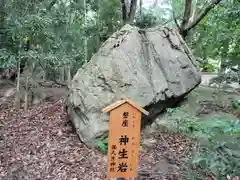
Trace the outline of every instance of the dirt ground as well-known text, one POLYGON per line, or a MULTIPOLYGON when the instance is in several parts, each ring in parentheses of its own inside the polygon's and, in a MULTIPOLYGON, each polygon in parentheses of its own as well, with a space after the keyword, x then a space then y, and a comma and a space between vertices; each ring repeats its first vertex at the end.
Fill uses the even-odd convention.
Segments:
MULTIPOLYGON (((72 127, 71 123, 66 117, 63 99, 52 102, 46 102, 41 105, 33 107, 25 114, 22 109, 16 111, 13 107, 13 99, 9 98, 5 105, 0 108, 0 179, 5 180, 96 180, 101 180, 106 179, 106 170, 107 157, 97 149, 88 149, 78 138, 72 127)), ((183 159, 188 155, 192 148, 196 145, 195 142, 179 134, 156 132, 143 136, 143 143, 140 155, 139 176, 134 180, 159 180, 160 178, 167 179, 175 179, 182 180, 186 179, 185 175, 180 173, 183 166, 183 159)), ((205 102, 203 111, 210 108, 205 102)))
MULTIPOLYGON (((15 179, 22 180, 60 180, 81 180, 85 179, 92 180, 100 180, 105 179, 106 173, 106 169, 107 157, 98 150, 89 149, 83 144, 79 140, 66 116, 62 100, 49 103, 45 103, 40 106, 34 107, 24 114, 23 110, 15 111, 11 104, 0 111, 0 129, 1 127, 0 152, 1 161, 0 168, 0 179, 5 180, 11 180, 15 179)), ((144 138, 143 147, 140 158, 139 177, 135 180, 153 179, 160 176, 164 177, 170 170, 173 174, 173 170, 177 176, 178 166, 180 162, 180 154, 185 154, 191 145, 191 142, 184 137, 178 134, 152 134, 144 138), (162 164, 168 164, 168 166, 161 167, 162 164), (166 140, 167 144, 163 143, 162 139, 166 140), (172 153, 169 149, 169 145, 172 150, 172 153)))

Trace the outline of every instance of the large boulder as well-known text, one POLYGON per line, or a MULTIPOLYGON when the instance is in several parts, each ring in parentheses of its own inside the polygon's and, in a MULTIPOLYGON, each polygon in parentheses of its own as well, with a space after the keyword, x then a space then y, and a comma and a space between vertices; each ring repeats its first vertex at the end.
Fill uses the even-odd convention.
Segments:
POLYGON ((164 28, 156 28, 141 30, 126 24, 121 30, 113 34, 101 47, 97 53, 93 56, 91 60, 78 70, 72 81, 70 95, 69 93, 68 112, 69 116, 72 121, 81 140, 91 146, 95 140, 107 135, 108 129, 108 123, 109 115, 102 113, 102 109, 119 99, 122 93, 144 108, 151 114, 147 117, 143 117, 142 122, 150 121, 159 113, 165 109, 172 106, 197 86, 201 81, 201 74, 196 60, 177 31, 164 28))

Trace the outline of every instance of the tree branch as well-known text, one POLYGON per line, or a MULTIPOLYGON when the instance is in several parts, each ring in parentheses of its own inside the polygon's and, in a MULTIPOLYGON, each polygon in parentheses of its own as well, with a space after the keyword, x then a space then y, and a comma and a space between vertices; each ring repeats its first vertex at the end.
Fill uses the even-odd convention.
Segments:
POLYGON ((181 30, 184 30, 189 21, 191 14, 191 10, 192 0, 185 0, 185 8, 183 20, 181 26, 181 30))
POLYGON ((4 0, 1 0, 0 5, 0 49, 3 48, 5 48, 6 44, 6 39, 7 41, 6 36, 7 36, 6 33, 6 20, 7 16, 6 9, 6 2, 8 1, 4 0))
POLYGON ((177 21, 177 19, 174 11, 172 12, 173 18, 173 19, 179 31, 181 30, 180 26, 177 21))
POLYGON ((183 30, 187 32, 193 28, 206 16, 208 12, 212 9, 223 0, 212 0, 205 6, 207 7, 204 7, 196 18, 197 19, 194 19, 190 24, 189 22, 188 26, 183 29, 183 30))
POLYGON ((140 0, 140 8, 139 6, 140 12, 140 18, 142 22, 142 8, 143 0, 140 0))

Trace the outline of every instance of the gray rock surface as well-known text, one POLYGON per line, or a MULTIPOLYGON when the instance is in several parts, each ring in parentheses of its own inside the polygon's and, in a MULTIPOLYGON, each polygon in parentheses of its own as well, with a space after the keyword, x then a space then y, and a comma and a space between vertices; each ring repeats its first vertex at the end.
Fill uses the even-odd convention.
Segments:
POLYGON ((91 146, 96 139, 107 135, 109 115, 102 113, 102 109, 119 99, 122 94, 128 97, 151 113, 148 117, 143 117, 142 121, 146 122, 153 119, 157 114, 166 108, 171 106, 180 100, 201 82, 201 74, 197 62, 180 36, 176 31, 165 28, 156 28, 141 30, 126 24, 121 30, 113 34, 101 47, 97 53, 93 56, 91 60, 78 70, 72 81, 71 87, 71 91, 69 95, 68 110, 69 116, 73 123, 81 140, 91 146))
POLYGON ((221 74, 216 73, 206 72, 202 72, 202 76, 201 78, 202 80, 200 85, 203 86, 215 87, 219 88, 220 87, 226 89, 239 89, 240 87, 239 83, 237 82, 231 81, 227 83, 226 80, 223 79, 229 77, 233 78, 238 79, 238 77, 236 73, 221 75, 223 76, 218 76, 221 74))

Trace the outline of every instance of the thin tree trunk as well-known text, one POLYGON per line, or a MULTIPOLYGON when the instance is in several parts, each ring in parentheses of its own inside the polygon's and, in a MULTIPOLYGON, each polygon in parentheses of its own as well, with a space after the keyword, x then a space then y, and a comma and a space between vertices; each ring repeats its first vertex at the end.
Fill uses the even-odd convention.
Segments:
POLYGON ((121 0, 122 8, 122 19, 124 23, 128 20, 129 6, 130 8, 129 1, 127 0, 121 0))
POLYGON ((44 82, 47 78, 46 79, 47 75, 46 70, 43 70, 43 80, 44 82))
POLYGON ((87 37, 85 37, 84 44, 84 60, 86 64, 88 61, 88 42, 87 37))
POLYGON ((98 0, 97 3, 98 3, 97 6, 97 19, 96 23, 97 29, 98 30, 96 36, 96 53, 100 47, 101 44, 100 39, 100 33, 99 35, 100 29, 100 1, 102 0, 98 0))
MULTIPOLYGON (((209 1, 197 14, 193 19, 190 18, 192 9, 192 0, 185 0, 185 8, 183 20, 180 27, 180 33, 184 39, 185 39, 188 34, 189 31, 193 28, 206 16, 208 12, 221 2, 223 0, 209 0, 209 1)), ((175 22, 176 24, 176 21, 175 22)))
POLYGON ((67 79, 68 89, 71 90, 71 64, 70 62, 67 68, 67 79))
POLYGON ((143 0, 140 0, 140 8, 139 6, 140 10, 140 17, 142 23, 143 20, 142 8, 143 0))
POLYGON ((7 14, 5 10, 6 0, 1 0, 0 3, 0 49, 5 47, 6 45, 6 36, 5 29, 6 31, 5 22, 7 14))
POLYGON ((205 6, 203 10, 202 8, 202 10, 194 20, 193 22, 189 23, 188 27, 185 28, 185 31, 188 31, 193 28, 206 16, 208 12, 221 2, 221 0, 211 0, 206 6, 206 8, 205 6))
POLYGON ((61 67, 60 68, 60 81, 62 84, 65 80, 65 69, 66 69, 65 65, 61 67))
POLYGON ((18 109, 20 108, 20 69, 21 61, 19 57, 17 65, 17 84, 16 89, 15 104, 15 108, 18 109))
POLYGON ((28 64, 26 60, 25 66, 24 77, 25 87, 24 102, 24 111, 26 112, 28 109, 28 94, 29 88, 28 86, 29 82, 28 84, 29 77, 28 79, 29 71, 28 64))
POLYGON ((190 19, 189 17, 189 22, 192 22, 195 18, 197 14, 198 4, 198 0, 196 0, 196 4, 195 2, 192 8, 193 9, 191 15, 190 19))
MULTIPOLYGON (((84 62, 87 63, 88 59, 88 41, 87 36, 85 33, 84 42, 84 62)), ((84 0, 84 24, 85 28, 87 24, 87 9, 86 0, 84 0)))
POLYGON ((191 14, 192 8, 192 0, 185 0, 185 5, 184 16, 180 27, 180 31, 181 35, 185 38, 187 35, 188 31, 185 31, 185 30, 188 25, 191 14))

